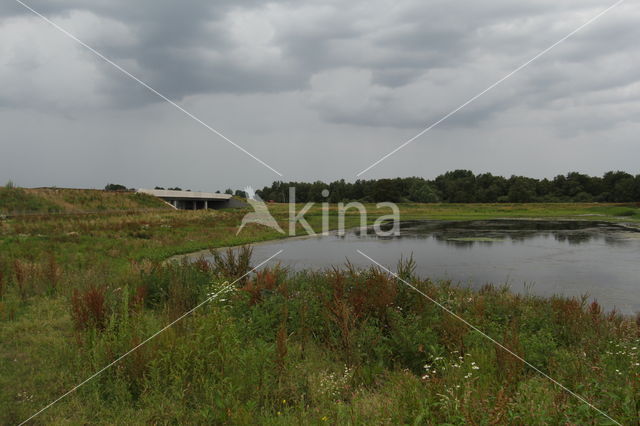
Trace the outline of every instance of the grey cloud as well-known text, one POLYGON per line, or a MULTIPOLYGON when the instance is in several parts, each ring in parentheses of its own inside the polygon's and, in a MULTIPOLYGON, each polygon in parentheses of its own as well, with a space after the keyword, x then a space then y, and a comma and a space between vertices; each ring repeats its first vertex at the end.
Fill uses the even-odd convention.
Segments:
MULTIPOLYGON (((275 168, 297 172, 300 179, 337 178, 352 175, 351 162, 330 153, 347 151, 351 157, 383 155, 560 38, 608 5, 600 0, 546 0, 430 1, 344 0, 216 1, 33 0, 28 3, 164 94, 177 101, 269 162, 282 160, 275 168)), ((152 157, 168 169, 177 153, 172 144, 178 138, 187 153, 167 185, 197 186, 177 181, 196 151, 215 157, 218 148, 236 160, 220 141, 174 111, 175 119, 154 118, 169 109, 160 99, 52 28, 11 0, 0 3, 0 122, 12 131, 3 144, 18 140, 24 157, 37 150, 37 138, 48 139, 48 132, 61 132, 51 138, 64 147, 76 146, 66 141, 64 131, 72 135, 92 134, 87 144, 104 151, 112 128, 123 145, 141 143, 135 151, 140 157, 157 145, 152 157), (21 131, 44 117, 48 126, 40 132, 21 131)), ((637 67, 639 62, 640 6, 628 1, 441 124, 435 132, 406 151, 423 153, 423 145, 449 159, 429 158, 427 164, 398 155, 410 164, 399 169, 394 160, 380 169, 389 175, 418 174, 473 162, 467 140, 489 140, 504 132, 510 140, 521 131, 523 141, 534 142, 533 128, 550 140, 539 149, 553 149, 564 140, 585 140, 591 144, 605 132, 628 142, 640 119, 640 85, 637 67), (445 143, 457 148, 435 149, 435 143, 445 143)), ((239 186, 256 183, 250 177, 267 178, 256 172, 242 182, 244 169, 223 173, 224 167, 206 172, 235 179, 239 186)), ((520 159, 512 156, 496 164, 496 171, 514 172, 502 164, 519 164, 520 159)), ((2 160, 5 170, 20 171, 7 153, 2 160)), ((145 170, 127 171, 133 180, 145 179, 145 170)), ((190 180, 197 181, 197 171, 189 170, 190 180)), ((62 165, 72 155, 58 155, 62 165)), ((112 160, 128 151, 122 146, 112 160)), ((126 159, 122 170, 136 162, 126 159)), ((253 161, 239 156, 236 161, 253 161)))
MULTIPOLYGON (((326 119, 372 126, 416 126, 436 117, 437 113, 413 118, 402 109, 423 112, 432 109, 427 105, 403 105, 402 92, 421 79, 428 78, 432 70, 451 69, 446 83, 455 88, 459 77, 474 70, 487 55, 496 57, 487 66, 487 74, 499 78, 522 61, 555 40, 603 6, 594 1, 562 5, 547 1, 516 3, 506 0, 478 3, 458 1, 414 2, 295 2, 221 1, 214 4, 204 0, 183 3, 172 1, 98 1, 90 3, 68 0, 58 2, 34 1, 31 6, 56 20, 81 9, 122 24, 135 38, 129 46, 113 43, 109 33, 91 41, 96 48, 124 66, 131 65, 135 74, 173 99, 180 100, 187 96, 205 93, 274 93, 295 90, 312 90, 312 76, 347 67, 368 70, 372 76, 372 89, 388 91, 384 100, 376 100, 374 105, 355 100, 363 110, 329 102, 311 102, 326 119), (260 34, 250 35, 261 24, 273 31, 270 42, 260 46, 260 34), (249 35, 246 40, 234 40, 232 17, 250 17, 239 23, 239 31, 249 35), (255 60, 251 55, 269 48, 280 53, 255 60)), ((586 66, 609 55, 613 42, 617 51, 634 51, 639 30, 632 16, 605 25, 575 41, 569 40, 554 59, 540 58, 546 67, 538 67, 527 77, 518 80, 510 102, 500 99, 485 106, 485 119, 504 109, 523 103, 539 107, 572 94, 617 87, 634 82, 633 71, 624 74, 619 70, 603 70, 600 75, 581 74, 578 79, 572 71, 576 63, 586 66)), ((139 107, 159 100, 102 63, 96 70, 102 75, 96 84, 98 95, 107 98, 115 106, 139 107)), ((472 125, 483 118, 480 111, 460 115, 450 122, 472 125)), ((0 15, 29 15, 24 9, 10 2, 0 10, 0 15)), ((362 93, 362 97, 375 98, 380 95, 362 93)))

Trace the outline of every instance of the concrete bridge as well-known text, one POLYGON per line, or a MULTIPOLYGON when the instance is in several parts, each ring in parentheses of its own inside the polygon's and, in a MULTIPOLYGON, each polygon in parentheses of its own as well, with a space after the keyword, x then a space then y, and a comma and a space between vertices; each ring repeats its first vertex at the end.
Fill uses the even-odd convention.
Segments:
POLYGON ((152 195, 163 200, 176 209, 191 210, 231 208, 236 208, 245 207, 247 204, 232 198, 232 195, 226 194, 189 191, 144 189, 138 189, 137 192, 152 195))

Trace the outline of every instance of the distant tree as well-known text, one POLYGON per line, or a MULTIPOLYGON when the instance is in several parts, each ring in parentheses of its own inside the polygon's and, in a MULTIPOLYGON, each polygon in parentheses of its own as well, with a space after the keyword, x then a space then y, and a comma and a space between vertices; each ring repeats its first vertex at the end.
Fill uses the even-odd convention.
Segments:
POLYGON ((229 195, 233 195, 233 190, 229 188, 225 190, 224 193, 229 195))
POLYGON ((235 196, 243 198, 247 198, 247 195, 245 191, 240 190, 236 190, 235 192, 235 196))
POLYGON ((577 194, 573 197, 572 201, 577 202, 591 202, 593 201, 593 197, 592 195, 584 191, 577 194))
POLYGON ((220 190, 216 190, 215 192, 216 194, 220 194, 221 193, 220 190))
POLYGON ((423 180, 424 181, 417 181, 412 184, 409 190, 408 198, 411 201, 422 203, 432 203, 438 201, 438 197, 433 189, 427 182, 423 180))
MULTIPOLYGON (((329 186, 321 181, 315 181, 308 187, 307 196, 308 201, 320 202, 329 201, 322 195, 324 190, 329 190, 329 186)), ((300 200, 302 202, 302 196, 300 200)), ((296 193, 296 198, 298 195, 296 193)))
POLYGON ((481 202, 489 203, 498 202, 529 202, 534 201, 557 202, 587 202, 591 200, 601 202, 617 202, 640 201, 640 176, 633 176, 624 172, 608 172, 602 177, 593 177, 576 172, 559 175, 552 179, 536 179, 519 176, 507 178, 486 173, 475 175, 471 170, 453 170, 440 175, 432 180, 416 177, 370 180, 357 180, 352 183, 343 180, 326 183, 320 181, 312 182, 288 182, 276 181, 256 192, 262 199, 283 202, 289 202, 289 187, 295 187, 296 202, 300 203, 328 201, 332 203, 352 201, 371 202, 389 201, 398 202, 414 201, 419 202, 432 202, 436 201, 464 203, 481 202), (330 190, 328 199, 321 194, 324 189, 330 190))
POLYGON ((167 189, 169 190, 181 191, 183 190, 179 187, 175 187, 171 188, 171 187, 167 189))
POLYGON ((157 186, 153 189, 158 190, 163 190, 166 188, 157 186))
POLYGON ((127 191, 128 189, 126 186, 118 184, 114 184, 110 183, 105 186, 105 191, 127 191))
POLYGON ((394 184, 394 181, 391 179, 380 179, 375 182, 372 195, 373 201, 378 202, 396 202, 400 201, 401 195, 394 184))
POLYGON ((508 193, 508 198, 509 202, 516 203, 524 203, 533 201, 536 195, 535 190, 535 183, 532 179, 521 177, 513 177, 510 179, 511 183, 508 193))
POLYGON ((457 203, 461 203, 476 202, 476 179, 472 171, 468 170, 454 170, 439 176, 434 180, 437 188, 440 192, 445 201, 457 203))
POLYGON ((335 203, 343 201, 347 201, 349 198, 347 193, 348 191, 347 187, 348 185, 343 178, 341 180, 333 182, 329 184, 329 189, 330 193, 328 202, 335 203))
POLYGON ((619 202, 629 202, 634 200, 636 182, 634 178, 630 175, 627 177, 625 177, 617 181, 614 188, 614 201, 619 202))

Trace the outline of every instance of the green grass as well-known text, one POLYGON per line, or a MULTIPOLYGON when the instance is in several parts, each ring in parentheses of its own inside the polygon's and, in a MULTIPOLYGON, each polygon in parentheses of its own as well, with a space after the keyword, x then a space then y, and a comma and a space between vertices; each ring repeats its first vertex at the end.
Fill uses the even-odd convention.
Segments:
POLYGON ((168 210, 172 208, 157 198, 150 195, 131 192, 115 192, 85 189, 47 188, 28 189, 10 186, 0 187, 0 213, 11 214, 35 214, 58 213, 91 212, 105 212, 127 210, 161 209, 168 210))
POLYGON ((517 204, 501 203, 494 204, 402 204, 403 219, 422 218, 428 217, 433 219, 454 220, 488 219, 505 218, 572 219, 593 219, 611 221, 640 221, 640 207, 637 203, 615 204, 587 203, 535 203, 517 204))
MULTIPOLYGON (((527 368, 405 286, 375 270, 287 274, 277 269, 239 283, 237 290, 197 312, 38 417, 35 423, 224 423, 309 424, 340 423, 607 424, 605 418, 534 371, 527 368)), ((244 266, 203 263, 164 265, 166 257, 208 248, 229 246, 283 237, 270 229, 249 225, 238 237, 234 234, 246 210, 158 212, 7 219, 0 221, 0 390, 0 424, 15 424, 23 420, 192 307, 239 273, 244 266)), ((477 292, 412 276, 410 265, 404 265, 401 274, 425 292, 624 424, 637 422, 640 403, 638 354, 640 330, 634 319, 602 312, 598 305, 586 305, 580 300, 515 295, 501 288, 488 287, 477 292)), ((557 204, 497 205, 411 205, 401 205, 403 219, 577 218, 619 221, 636 222, 637 205, 557 204)), ((272 211, 284 229, 288 225, 286 206, 272 205, 272 211)), ((319 206, 307 218, 317 230, 322 218, 319 206)), ((369 206, 369 222, 390 211, 369 206)), ((359 218, 351 211, 346 226, 357 226, 359 218)), ((336 227, 336 208, 331 208, 331 226, 336 227)))
POLYGON ((640 220, 640 209, 637 205, 633 206, 623 205, 625 206, 616 206, 594 207, 592 210, 597 213, 615 217, 623 218, 627 218, 636 220, 640 220))
POLYGON ((6 187, 0 187, 0 213, 29 212, 56 212, 61 211, 61 207, 56 204, 40 197, 22 188, 6 187))

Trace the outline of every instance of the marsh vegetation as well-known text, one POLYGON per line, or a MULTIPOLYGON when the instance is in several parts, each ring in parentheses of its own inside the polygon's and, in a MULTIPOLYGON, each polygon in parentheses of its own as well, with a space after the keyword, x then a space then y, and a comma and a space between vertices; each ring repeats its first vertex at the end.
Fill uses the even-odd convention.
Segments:
MULTIPOLYGON (((273 424, 338 422, 365 423, 505 423, 509 424, 574 423, 605 423, 607 419, 503 351, 381 270, 342 265, 338 269, 294 271, 271 266, 236 282, 232 290, 219 296, 35 418, 35 423, 264 423, 273 424)), ((263 259, 220 253, 217 259, 173 264, 164 262, 171 255, 277 238, 282 234, 253 225, 234 236, 244 211, 171 212, 6 219, 0 222, 0 401, 0 423, 19 423, 231 282, 263 259)), ((622 423, 638 421, 639 329, 635 318, 612 312, 578 298, 547 298, 516 294, 490 284, 475 291, 416 275, 412 262, 404 261, 399 268, 401 276, 526 359, 622 423)), ((476 205, 468 207, 408 205, 401 207, 407 216, 478 216, 551 214, 540 206, 476 205)), ((557 216, 567 217, 621 206, 554 205, 557 216)), ((313 227, 320 227, 321 208, 314 208, 308 218, 313 227)), ((274 216, 285 224, 285 207, 274 206, 274 216)), ((347 217, 347 222, 357 226, 359 217, 347 217)))

